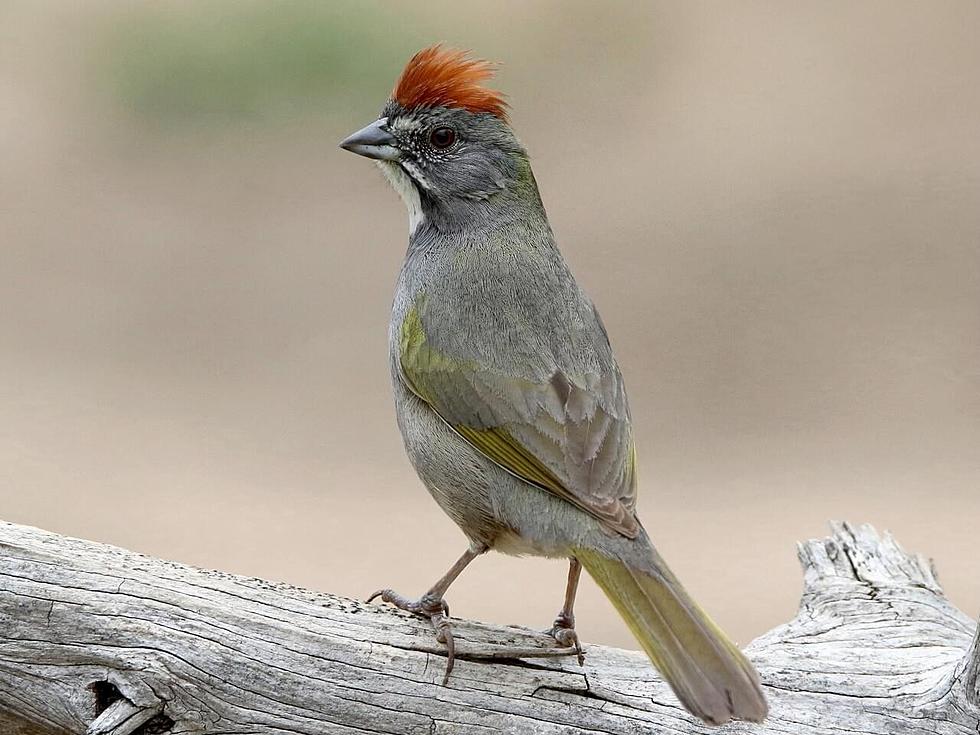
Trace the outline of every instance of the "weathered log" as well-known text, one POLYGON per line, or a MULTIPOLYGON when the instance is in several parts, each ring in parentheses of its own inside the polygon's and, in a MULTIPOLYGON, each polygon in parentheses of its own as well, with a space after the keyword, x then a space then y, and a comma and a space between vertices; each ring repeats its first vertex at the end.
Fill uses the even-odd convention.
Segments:
MULTIPOLYGON (((589 645, 584 668, 572 658, 474 660, 467 652, 489 645, 535 649, 550 645, 550 639, 529 630, 456 620, 459 660, 448 686, 441 686, 444 652, 426 623, 391 608, 269 582, 198 569, 16 525, 0 523, 0 733, 178 734, 367 733, 486 735, 490 733, 704 733, 712 730, 687 715, 641 653, 589 645)), ((819 734, 868 733, 977 735, 980 730, 980 645, 974 621, 948 603, 926 558, 906 554, 890 536, 881 537, 870 527, 834 523, 832 537, 799 545, 805 585, 798 617, 755 640, 746 650, 760 671, 772 707, 765 725, 734 723, 715 732, 819 734)))

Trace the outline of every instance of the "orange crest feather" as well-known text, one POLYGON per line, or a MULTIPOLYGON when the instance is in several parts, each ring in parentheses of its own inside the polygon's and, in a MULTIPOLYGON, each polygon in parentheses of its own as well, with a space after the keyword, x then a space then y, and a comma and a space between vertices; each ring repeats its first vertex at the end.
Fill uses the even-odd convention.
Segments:
POLYGON ((485 61, 471 58, 466 51, 443 47, 440 43, 419 51, 414 55, 400 75, 393 92, 393 99, 405 108, 426 107, 441 107, 460 108, 476 113, 490 113, 502 119, 507 120, 507 103, 502 93, 482 86, 482 82, 494 76, 494 65, 485 61))

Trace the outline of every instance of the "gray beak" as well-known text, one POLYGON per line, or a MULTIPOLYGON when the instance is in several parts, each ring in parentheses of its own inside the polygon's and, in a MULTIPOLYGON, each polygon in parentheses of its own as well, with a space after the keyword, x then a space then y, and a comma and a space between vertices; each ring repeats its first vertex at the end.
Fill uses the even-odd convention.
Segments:
POLYGON ((347 137, 338 145, 343 149, 372 159, 390 161, 398 161, 401 157, 401 153, 395 145, 395 139, 387 129, 387 118, 381 118, 347 137))

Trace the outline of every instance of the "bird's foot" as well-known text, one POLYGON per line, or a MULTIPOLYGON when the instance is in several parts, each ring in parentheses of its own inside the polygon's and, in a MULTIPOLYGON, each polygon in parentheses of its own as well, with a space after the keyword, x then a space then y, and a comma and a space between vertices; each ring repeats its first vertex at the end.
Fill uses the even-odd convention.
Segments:
POLYGON ((561 646, 569 648, 574 648, 580 666, 584 664, 584 652, 577 634, 574 627, 574 616, 560 613, 555 620, 552 629, 546 632, 554 638, 561 646))
POLYGON ((379 597, 384 602, 389 603, 402 610, 428 618, 434 628, 437 640, 445 645, 447 650, 447 664, 442 683, 446 686, 455 661, 455 644, 449 618, 449 607, 447 602, 439 596, 427 594, 416 600, 405 597, 390 589, 384 589, 376 592, 369 597, 367 602, 371 602, 379 597))

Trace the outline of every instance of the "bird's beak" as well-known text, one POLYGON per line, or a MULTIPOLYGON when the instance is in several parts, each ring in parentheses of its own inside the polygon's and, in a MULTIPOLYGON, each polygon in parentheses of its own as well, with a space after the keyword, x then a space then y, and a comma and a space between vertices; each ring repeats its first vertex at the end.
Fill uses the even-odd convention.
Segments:
POLYGON ((401 157, 401 152, 395 145, 395 139, 387 129, 387 118, 381 118, 347 137, 338 145, 343 149, 372 159, 388 161, 398 161, 401 157))

